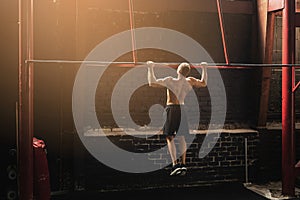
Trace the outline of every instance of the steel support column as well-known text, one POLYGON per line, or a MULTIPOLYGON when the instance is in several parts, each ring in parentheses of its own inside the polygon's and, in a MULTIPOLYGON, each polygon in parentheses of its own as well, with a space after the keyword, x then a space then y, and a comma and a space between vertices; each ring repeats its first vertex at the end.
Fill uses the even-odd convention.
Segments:
POLYGON ((26 64, 25 61, 33 58, 33 0, 19 0, 19 67, 18 65, 19 77, 18 81, 19 83, 19 118, 18 151, 18 178, 19 200, 33 200, 33 147, 32 143, 33 135, 33 64, 26 64))
MULTIPOLYGON (((293 78, 292 67, 284 66, 282 68, 282 195, 295 196, 295 155, 294 132, 294 119, 293 111, 294 109, 293 94, 292 90, 293 86, 292 82, 293 78)), ((294 63, 295 45, 295 27, 294 23, 295 9, 295 0, 285 0, 285 4, 284 8, 282 12, 282 65, 287 64, 294 63)))

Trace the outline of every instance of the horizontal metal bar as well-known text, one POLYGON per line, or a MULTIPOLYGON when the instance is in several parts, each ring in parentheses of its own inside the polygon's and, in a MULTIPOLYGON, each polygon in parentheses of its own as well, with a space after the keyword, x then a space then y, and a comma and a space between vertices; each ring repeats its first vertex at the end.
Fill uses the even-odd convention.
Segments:
POLYGON ((106 66, 106 65, 115 64, 135 64, 132 62, 113 62, 103 61, 99 61, 77 60, 46 60, 40 59, 42 60, 26 60, 25 63, 37 63, 60 64, 94 64, 106 66))
MULTIPOLYGON (((96 66, 100 66, 117 65, 121 67, 133 67, 139 65, 146 65, 146 62, 123 62, 125 61, 119 62, 100 61, 78 60, 26 60, 27 65, 29 63, 59 64, 84 64, 96 66)), ((268 67, 300 67, 300 64, 274 64, 254 63, 207 63, 206 66, 210 68, 249 68, 268 67)), ((181 63, 177 62, 155 62, 155 64, 162 65, 167 65, 172 67, 177 66, 181 63)), ((189 63, 194 67, 201 67, 201 62, 197 63, 189 63)))

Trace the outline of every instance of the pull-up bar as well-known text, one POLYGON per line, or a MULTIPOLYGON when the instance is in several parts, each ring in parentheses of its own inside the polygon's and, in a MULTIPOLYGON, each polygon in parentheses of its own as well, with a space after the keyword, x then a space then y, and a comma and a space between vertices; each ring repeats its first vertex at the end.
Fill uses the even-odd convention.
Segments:
MULTIPOLYGON (((32 64, 36 63, 43 64, 83 64, 99 66, 116 65, 120 67, 134 67, 140 65, 146 65, 146 62, 133 62, 119 61, 115 62, 91 60, 44 60, 35 59, 31 60, 26 60, 25 63, 28 64, 32 64)), ((226 69, 226 68, 230 69, 234 68, 235 69, 247 69, 251 68, 272 67, 296 67, 296 68, 300 67, 300 63, 298 64, 274 64, 254 63, 206 63, 205 65, 209 68, 217 68, 226 69)), ((179 62, 154 62, 159 66, 165 66, 176 67, 181 63, 179 62)), ((194 63, 190 63, 193 69, 194 68, 198 68, 202 66, 204 64, 201 62, 198 62, 194 63)))

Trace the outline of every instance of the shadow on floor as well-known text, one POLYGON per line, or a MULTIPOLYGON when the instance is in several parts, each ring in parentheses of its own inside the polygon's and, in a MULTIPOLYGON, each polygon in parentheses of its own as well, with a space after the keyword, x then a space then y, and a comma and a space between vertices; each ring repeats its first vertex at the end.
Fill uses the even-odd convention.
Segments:
POLYGON ((84 191, 70 192, 65 194, 59 195, 53 195, 51 199, 54 200, 76 200, 87 199, 91 200, 98 199, 111 199, 119 197, 122 197, 122 199, 128 199, 132 200, 149 199, 155 200, 156 199, 167 199, 178 200, 189 199, 216 200, 222 199, 223 200, 265 200, 267 199, 250 190, 244 187, 243 183, 224 183, 215 185, 205 186, 173 188, 165 188, 161 189, 157 188, 153 189, 133 190, 127 191, 112 191, 108 192, 92 191, 84 191))

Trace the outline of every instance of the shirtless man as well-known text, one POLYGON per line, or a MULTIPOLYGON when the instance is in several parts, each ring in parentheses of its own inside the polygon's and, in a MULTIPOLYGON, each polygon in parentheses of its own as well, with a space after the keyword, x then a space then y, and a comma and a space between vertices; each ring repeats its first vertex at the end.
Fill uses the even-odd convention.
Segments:
POLYGON ((155 78, 154 69, 155 63, 151 61, 147 61, 148 69, 148 80, 149 86, 156 87, 166 87, 167 89, 166 115, 166 119, 165 123, 163 127, 163 133, 166 137, 169 152, 171 157, 172 163, 172 170, 170 175, 184 175, 187 169, 186 166, 186 142, 183 134, 188 134, 189 132, 188 124, 184 110, 182 108, 184 104, 184 100, 189 91, 191 91, 193 87, 206 87, 207 83, 207 71, 206 67, 207 63, 201 63, 202 67, 202 76, 200 80, 193 77, 188 77, 190 70, 190 66, 188 63, 184 62, 179 65, 177 69, 177 78, 171 77, 167 77, 159 79, 155 78), (175 135, 178 133, 182 133, 177 135, 179 144, 179 148, 181 155, 181 163, 177 159, 176 147, 174 141, 175 135))

